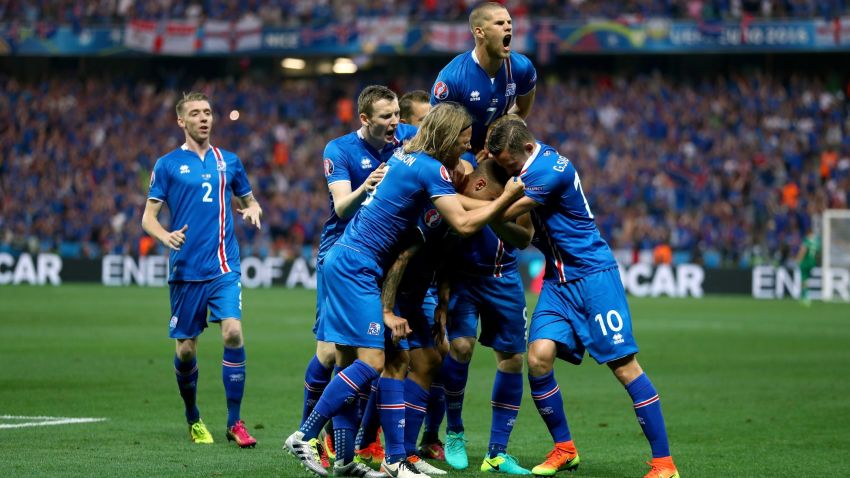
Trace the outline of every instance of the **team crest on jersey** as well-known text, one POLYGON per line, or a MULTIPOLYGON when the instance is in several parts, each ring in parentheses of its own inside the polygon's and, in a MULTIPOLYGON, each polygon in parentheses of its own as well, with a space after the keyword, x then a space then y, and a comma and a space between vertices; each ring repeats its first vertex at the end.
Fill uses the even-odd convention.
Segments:
POLYGON ((370 322, 367 334, 376 336, 380 335, 381 329, 381 324, 380 324, 376 322, 370 322))
POLYGON ((444 180, 451 183, 452 182, 451 177, 448 171, 445 167, 446 166, 441 166, 440 169, 440 174, 443 180, 444 180))
POLYGON ((324 172, 326 177, 328 177, 333 174, 334 170, 334 165, 333 161, 329 158, 325 158, 323 163, 324 165, 324 172))
POLYGON ((218 158, 216 162, 217 166, 217 170, 221 172, 225 172, 226 170, 226 163, 222 160, 218 160, 218 158))
POLYGON ((447 98, 449 93, 449 89, 446 83, 442 81, 438 81, 434 86, 433 91, 434 96, 439 99, 443 100, 447 98))
POLYGON ((169 323, 169 327, 170 329, 174 329, 177 325, 178 321, 178 317, 176 316, 172 316, 169 323))
POLYGON ((426 212, 424 217, 424 221, 427 227, 431 228, 435 228, 440 225, 442 219, 440 213, 435 209, 431 209, 426 212))
POLYGON ((506 86, 506 91, 505 95, 506 97, 510 96, 514 96, 516 93, 516 84, 514 83, 508 83, 506 86))
POLYGON ((364 169, 371 169, 372 165, 372 162, 370 158, 364 156, 361 160, 361 168, 364 169))

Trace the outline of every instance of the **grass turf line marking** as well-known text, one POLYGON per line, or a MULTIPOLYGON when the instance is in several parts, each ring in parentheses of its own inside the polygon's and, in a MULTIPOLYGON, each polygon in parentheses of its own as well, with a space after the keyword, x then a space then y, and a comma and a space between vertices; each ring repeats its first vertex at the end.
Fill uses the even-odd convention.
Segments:
POLYGON ((45 426, 71 424, 84 423, 90 423, 99 422, 107 420, 106 418, 80 418, 62 417, 40 416, 24 416, 0 415, 0 420, 39 420, 21 423, 5 424, 0 424, 0 429, 22 428, 29 427, 45 426))

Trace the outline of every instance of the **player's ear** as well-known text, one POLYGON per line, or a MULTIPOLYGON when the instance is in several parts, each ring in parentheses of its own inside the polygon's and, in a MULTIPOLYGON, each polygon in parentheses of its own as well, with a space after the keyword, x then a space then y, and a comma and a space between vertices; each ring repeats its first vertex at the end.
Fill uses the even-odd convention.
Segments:
POLYGON ((178 126, 182 128, 185 127, 185 123, 182 117, 180 116, 177 117, 177 122, 178 126))
POLYGON ((479 177, 475 182, 474 187, 474 191, 479 191, 484 190, 487 186, 487 182, 485 178, 481 177, 479 177))
POLYGON ((368 125, 369 123, 369 117, 364 113, 360 113, 359 116, 360 120, 362 125, 368 125))
POLYGON ((531 155, 533 152, 535 148, 535 144, 531 142, 524 144, 524 149, 528 155, 531 155))

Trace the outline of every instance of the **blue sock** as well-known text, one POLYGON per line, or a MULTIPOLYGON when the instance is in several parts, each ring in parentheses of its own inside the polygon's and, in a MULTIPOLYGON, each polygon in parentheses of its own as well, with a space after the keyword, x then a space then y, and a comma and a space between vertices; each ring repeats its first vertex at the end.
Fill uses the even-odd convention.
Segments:
POLYGON ((417 440, 421 426, 426 414, 426 409, 428 402, 428 392, 415 382, 408 377, 404 382, 405 420, 404 447, 407 456, 417 454, 417 440))
POLYGON ((234 348, 224 347, 222 366, 222 378, 226 395, 228 416, 227 423, 228 428, 232 427, 240 418, 240 413, 241 403, 244 392, 246 373, 246 356, 244 347, 234 348))
POLYGON ((468 378, 469 362, 463 363, 457 361, 447 354, 443 363, 443 372, 444 376, 447 424, 447 430, 458 433, 464 431, 462 416, 462 406, 464 398, 465 386, 468 378))
POLYGON ((337 415, 333 417, 333 426, 334 448, 336 455, 336 460, 343 464, 348 464, 354 459, 354 436, 357 425, 357 416, 359 412, 359 397, 355 402, 347 403, 342 407, 337 415))
POLYGON ((378 380, 374 380, 371 385, 369 397, 360 422, 360 426, 355 443, 355 448, 358 450, 362 449, 371 444, 377 433, 380 426, 380 415, 377 408, 378 392, 378 380))
MULTIPOLYGON (((334 420, 328 420, 324 428, 326 434, 330 437, 331 443, 335 451, 334 439, 335 441, 334 424, 334 420)), ((343 369, 339 364, 335 364, 333 368, 333 375, 335 376, 339 374, 343 369)))
POLYGON ((571 436, 564 410, 563 401, 560 389, 554 377, 554 371, 551 371, 547 374, 539 377, 535 377, 528 375, 531 392, 532 397, 540 415, 544 421, 555 443, 567 442, 571 440, 571 436))
POLYGON ((185 415, 188 423, 196 423, 200 418, 200 414, 196 402, 197 383, 198 375, 197 360, 193 357, 190 361, 182 362, 175 354, 174 361, 174 365, 177 382, 180 394, 184 402, 185 408, 185 415))
POLYGON ((510 373, 497 370, 491 396, 492 415, 490 441, 488 449, 491 459, 501 453, 505 453, 510 435, 515 423, 518 412, 520 408, 523 390, 523 378, 521 373, 510 373))
POLYGON ((380 420, 385 438, 385 454, 388 465, 407 458, 404 447, 405 415, 404 394, 404 381, 382 377, 379 380, 377 407, 380 415, 380 420))
POLYGON ((326 387, 330 381, 332 369, 324 367, 315 354, 307 367, 305 374, 304 393, 304 399, 301 424, 304 423, 326 387))
POLYGON ((650 380, 644 372, 625 387, 633 401, 636 415, 646 437, 650 444, 653 458, 670 457, 668 440, 659 397, 650 380))
POLYGON ((445 395, 445 389, 442 380, 442 373, 440 373, 436 381, 431 384, 429 395, 429 399, 427 407, 426 418, 424 422, 423 443, 433 443, 437 442, 440 427, 446 410, 445 395))
POLYGON ((333 377, 329 384, 311 413, 300 429, 305 435, 303 439, 307 440, 318 437, 319 433, 329 418, 337 415, 342 407, 348 403, 356 406, 355 402, 361 389, 378 375, 377 371, 361 360, 356 361, 333 377))

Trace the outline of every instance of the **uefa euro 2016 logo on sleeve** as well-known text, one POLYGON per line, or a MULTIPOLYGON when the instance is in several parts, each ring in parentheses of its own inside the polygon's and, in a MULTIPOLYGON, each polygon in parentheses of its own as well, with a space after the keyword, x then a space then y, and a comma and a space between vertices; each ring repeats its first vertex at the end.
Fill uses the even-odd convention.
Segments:
POLYGON ((368 334, 371 335, 376 335, 374 336, 380 335, 381 325, 378 323, 374 322, 370 322, 368 330, 368 334))

